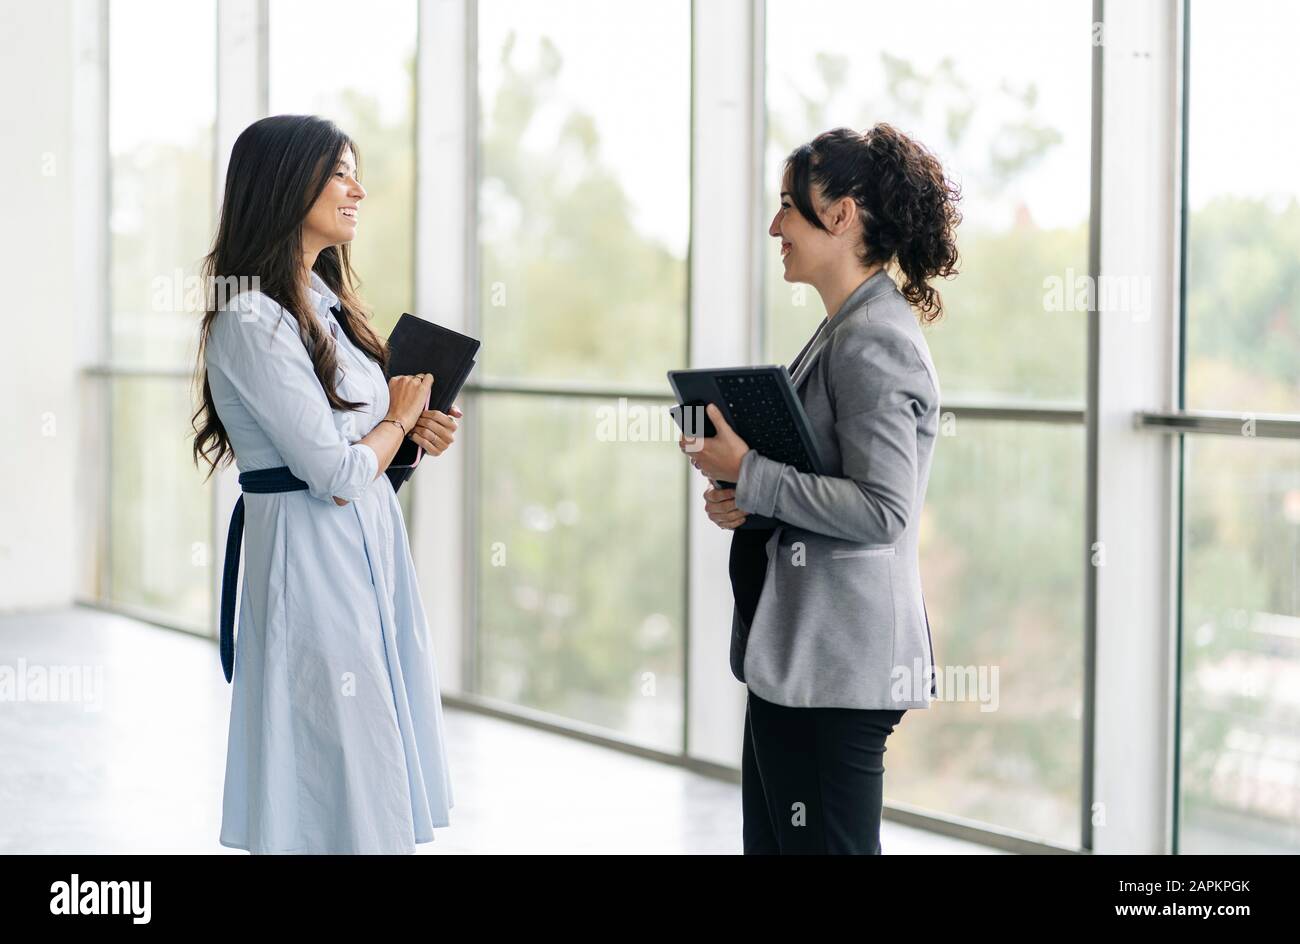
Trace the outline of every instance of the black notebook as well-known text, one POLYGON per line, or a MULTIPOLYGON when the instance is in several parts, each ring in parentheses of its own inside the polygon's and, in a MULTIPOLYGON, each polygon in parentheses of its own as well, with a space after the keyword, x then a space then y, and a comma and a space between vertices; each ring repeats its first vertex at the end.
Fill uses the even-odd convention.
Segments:
MULTIPOLYGON (((447 413, 454 403, 476 362, 475 356, 481 344, 478 340, 404 312, 388 338, 389 350, 388 377, 429 373, 434 377, 427 408, 447 413)), ((387 472, 396 490, 419 462, 424 451, 408 437, 403 442, 387 472)))

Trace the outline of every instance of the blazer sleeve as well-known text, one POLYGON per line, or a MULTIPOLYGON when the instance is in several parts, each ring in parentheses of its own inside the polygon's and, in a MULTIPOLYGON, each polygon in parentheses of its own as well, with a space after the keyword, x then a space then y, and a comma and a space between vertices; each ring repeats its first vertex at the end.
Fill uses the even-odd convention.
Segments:
POLYGON ((918 423, 938 397, 931 378, 911 339, 901 330, 888 324, 870 322, 861 330, 832 338, 827 349, 829 385, 835 411, 835 430, 841 453, 841 476, 807 474, 750 450, 743 458, 735 495, 736 506, 748 512, 770 516, 795 527, 845 540, 880 545, 895 544, 911 523, 916 510, 918 451, 918 423))
POLYGON ((306 482, 312 497, 333 504, 334 496, 350 501, 358 500, 378 474, 378 456, 368 445, 348 442, 335 424, 332 408, 317 377, 294 318, 272 299, 257 292, 241 295, 215 317, 206 352, 207 367, 226 377, 248 410, 296 477, 306 482))

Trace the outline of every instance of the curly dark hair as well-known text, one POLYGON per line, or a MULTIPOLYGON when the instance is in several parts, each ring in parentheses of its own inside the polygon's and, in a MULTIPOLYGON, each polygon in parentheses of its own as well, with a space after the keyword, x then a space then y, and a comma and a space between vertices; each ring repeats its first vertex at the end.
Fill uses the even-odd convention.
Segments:
POLYGON ((955 276, 958 257, 954 230, 962 219, 956 205, 960 198, 960 187, 947 178, 938 159, 919 143, 887 123, 879 123, 862 133, 843 127, 826 131, 790 153, 784 165, 790 176, 789 191, 795 207, 813 226, 826 230, 812 199, 814 186, 828 203, 850 196, 861 209, 863 222, 862 262, 868 266, 896 261, 904 279, 901 291, 926 324, 939 319, 943 312, 941 294, 928 280, 955 276))

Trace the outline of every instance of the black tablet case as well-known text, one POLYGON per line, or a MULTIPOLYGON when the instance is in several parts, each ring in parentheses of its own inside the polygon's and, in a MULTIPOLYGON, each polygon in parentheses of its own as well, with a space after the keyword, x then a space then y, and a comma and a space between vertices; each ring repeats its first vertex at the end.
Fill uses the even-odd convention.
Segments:
MULTIPOLYGON (((754 367, 718 369, 717 373, 748 372, 779 370, 790 399, 791 413, 787 419, 800 431, 800 438, 806 443, 807 453, 795 466, 801 472, 824 472, 823 466, 812 438, 807 419, 786 368, 775 365, 763 365, 754 367)), ((707 399, 692 398, 674 407, 670 411, 678 425, 686 435, 715 436, 717 431, 714 425, 702 411, 707 399), (703 420, 703 430, 694 429, 697 420, 703 420)), ((678 385, 689 384, 691 393, 695 393, 701 378, 713 372, 708 370, 669 371, 670 383, 678 397, 689 392, 678 385)), ((769 532, 782 524, 778 519, 751 513, 736 530, 769 532)), ((719 394, 715 399, 729 423, 742 438, 747 439, 745 418, 732 415, 723 397, 719 394)), ((735 488, 736 483, 719 481, 717 487, 725 489, 735 488)))
MULTIPOLYGON (((404 312, 388 338, 389 350, 387 377, 431 372, 434 377, 428 409, 448 413, 476 362, 474 358, 481 344, 478 340, 404 312)), ((396 492, 414 470, 419 446, 408 438, 403 441, 393 461, 386 471, 396 492)))

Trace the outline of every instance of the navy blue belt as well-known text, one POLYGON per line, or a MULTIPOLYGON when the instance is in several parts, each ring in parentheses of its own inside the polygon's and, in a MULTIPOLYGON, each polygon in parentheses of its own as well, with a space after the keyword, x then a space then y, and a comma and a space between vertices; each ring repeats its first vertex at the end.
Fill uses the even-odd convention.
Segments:
MULTIPOLYGON (((227 538, 221 594, 220 629, 220 655, 226 682, 232 681, 234 656, 234 623, 238 590, 238 578, 244 522, 244 501, 242 493, 232 511, 227 538)), ((287 466, 239 473, 238 480, 243 492, 257 494, 308 490, 308 484, 292 474, 287 466)))

